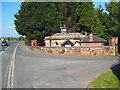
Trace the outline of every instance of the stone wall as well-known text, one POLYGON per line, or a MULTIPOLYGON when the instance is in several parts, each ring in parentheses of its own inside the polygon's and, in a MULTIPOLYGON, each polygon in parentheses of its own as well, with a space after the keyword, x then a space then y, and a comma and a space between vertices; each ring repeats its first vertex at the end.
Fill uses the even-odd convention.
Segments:
POLYGON ((107 46, 93 47, 49 47, 51 48, 45 47, 34 47, 36 46, 32 47, 29 46, 29 47, 31 50, 43 53, 57 54, 72 55, 87 56, 117 56, 116 52, 115 54, 116 51, 115 46, 107 46))

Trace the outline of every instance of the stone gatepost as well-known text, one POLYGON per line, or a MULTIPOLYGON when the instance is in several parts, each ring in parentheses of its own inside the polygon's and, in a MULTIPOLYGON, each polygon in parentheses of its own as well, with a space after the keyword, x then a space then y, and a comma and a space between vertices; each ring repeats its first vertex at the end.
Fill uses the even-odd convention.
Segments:
POLYGON ((37 40, 31 40, 31 46, 37 46, 37 40))
POLYGON ((111 44, 114 48, 114 55, 117 56, 118 54, 118 37, 112 37, 110 40, 110 46, 111 44))

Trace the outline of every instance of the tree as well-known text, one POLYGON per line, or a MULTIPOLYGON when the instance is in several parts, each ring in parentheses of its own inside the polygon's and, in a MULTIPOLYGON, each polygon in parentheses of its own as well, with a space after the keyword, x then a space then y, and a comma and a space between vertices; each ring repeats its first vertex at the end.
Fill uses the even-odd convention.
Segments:
POLYGON ((43 3, 27 2, 23 2, 20 9, 16 15, 15 13, 15 16, 16 20, 14 21, 16 26, 16 29, 18 33, 26 36, 28 40, 37 39, 38 41, 38 42, 42 43, 44 39, 44 37, 48 35, 52 35, 54 33, 58 32, 58 26, 60 22, 59 21, 59 15, 57 11, 56 12, 55 4, 53 3, 43 3))
MULTIPOLYGON (((111 33, 109 33, 113 36, 118 36, 118 31, 119 33, 118 27, 118 23, 119 25, 118 20, 119 20, 118 17, 119 17, 118 12, 119 14, 118 9, 118 2, 111 2, 107 4, 106 2, 106 9, 109 13, 109 19, 108 17, 109 21, 108 24, 109 22, 108 28, 109 26, 109 31, 111 31, 111 33)), ((119 34, 119 36, 120 36, 120 35, 119 34)))
POLYGON ((101 6, 100 7, 95 9, 98 17, 101 23, 103 32, 104 33, 103 36, 104 39, 108 39, 112 36, 111 35, 109 32, 109 28, 108 30, 109 26, 109 22, 110 24, 109 19, 109 14, 108 14, 105 12, 103 12, 104 8, 103 10, 101 6))
POLYGON ((118 43, 119 41, 119 46, 118 44, 119 48, 119 53, 120 51, 120 11, 119 13, 120 6, 120 2, 109 2, 111 3, 106 3, 106 9, 109 13, 109 17, 108 15, 109 19, 109 23, 108 21, 109 25, 108 23, 109 28, 107 29, 111 32, 108 34, 110 34, 114 37, 118 37, 119 39, 118 43))
POLYGON ((76 23, 77 29, 76 27, 77 31, 81 31, 79 32, 84 31, 91 32, 96 35, 101 37, 102 36, 104 35, 102 28, 104 26, 102 26, 100 21, 94 8, 94 6, 92 2, 80 2, 82 3, 78 3, 78 7, 76 9, 76 13, 75 13, 77 18, 76 23))
POLYGON ((96 35, 104 38, 107 39, 112 36, 115 36, 115 34, 117 35, 117 32, 116 27, 118 23, 117 19, 115 19, 119 16, 114 16, 114 14, 117 15, 117 12, 113 11, 117 9, 111 10, 111 5, 112 5, 112 8, 116 8, 112 4, 106 4, 107 9, 110 13, 109 14, 105 13, 104 14, 102 9, 94 9, 94 4, 91 2, 64 2, 59 3, 55 2, 36 2, 38 3, 32 2, 23 2, 19 11, 15 15, 16 20, 14 21, 15 23, 17 32, 22 35, 25 35, 28 40, 36 39, 39 41, 37 42, 43 43, 44 41, 44 37, 47 36, 51 35, 55 33, 60 32, 60 28, 58 27, 65 25, 67 26, 67 32, 84 32, 86 31, 90 33, 91 32, 96 35), (116 33, 114 34, 110 32, 113 31, 116 33), (113 21, 110 21, 111 20, 113 21))

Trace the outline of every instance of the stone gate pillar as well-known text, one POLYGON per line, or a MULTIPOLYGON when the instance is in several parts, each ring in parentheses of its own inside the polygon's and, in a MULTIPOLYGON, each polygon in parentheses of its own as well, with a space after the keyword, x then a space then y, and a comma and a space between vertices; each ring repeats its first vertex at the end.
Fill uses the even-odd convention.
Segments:
POLYGON ((31 40, 31 46, 37 46, 37 40, 31 40))
POLYGON ((118 37, 112 37, 110 41, 110 46, 111 44, 114 48, 114 53, 116 57, 118 54, 118 37))

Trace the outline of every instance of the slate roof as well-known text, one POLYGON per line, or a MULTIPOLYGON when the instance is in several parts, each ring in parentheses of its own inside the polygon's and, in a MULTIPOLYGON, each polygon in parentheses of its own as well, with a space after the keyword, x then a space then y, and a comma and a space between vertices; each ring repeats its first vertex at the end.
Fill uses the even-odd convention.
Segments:
POLYGON ((54 34, 55 35, 45 37, 45 40, 51 40, 49 39, 54 40, 61 40, 70 39, 74 39, 81 40, 81 38, 85 37, 85 35, 80 33, 58 33, 54 34))
POLYGON ((51 36, 65 36, 69 35, 74 36, 78 35, 81 36, 85 36, 83 34, 79 33, 57 33, 51 36))
POLYGON ((69 45, 73 46, 74 44, 69 40, 64 41, 61 45, 62 46, 69 45))
POLYGON ((107 40, 101 38, 96 36, 93 36, 93 41, 89 41, 89 37, 91 36, 88 36, 84 37, 81 41, 77 42, 80 43, 93 42, 107 42, 107 40))

